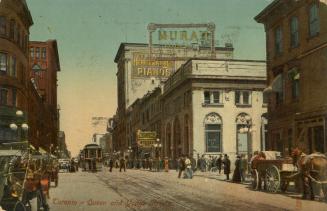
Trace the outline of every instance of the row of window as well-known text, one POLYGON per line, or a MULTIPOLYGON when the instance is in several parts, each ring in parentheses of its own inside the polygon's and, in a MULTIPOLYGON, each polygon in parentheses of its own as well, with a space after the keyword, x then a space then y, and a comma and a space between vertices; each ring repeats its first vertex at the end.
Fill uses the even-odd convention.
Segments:
POLYGON ((45 47, 39 48, 41 47, 31 47, 30 50, 30 56, 33 60, 34 58, 36 59, 40 59, 40 58, 45 60, 47 55, 47 51, 45 47))
POLYGON ((15 88, 12 88, 0 87, 0 105, 3 106, 11 106, 16 107, 17 99, 17 92, 15 88))
POLYGON ((291 68, 287 73, 287 77, 285 77, 283 73, 278 74, 275 79, 275 84, 273 85, 276 93, 275 98, 276 96, 276 106, 277 106, 283 103, 285 99, 285 91, 287 91, 288 90, 284 88, 288 85, 291 88, 289 96, 290 96, 292 101, 296 100, 299 98, 300 92, 300 73, 297 68, 291 68))
POLYGON ((15 56, 13 55, 7 54, 9 53, 0 52, 0 75, 8 75, 13 77, 17 77, 17 61, 15 56))
MULTIPOLYGON (((207 91, 209 90, 205 91, 204 92, 204 104, 208 105, 213 104, 211 105, 216 105, 223 104, 223 91, 219 90, 207 91)), ((236 90, 235 93, 235 105, 251 105, 251 91, 246 91, 236 90)))
MULTIPOLYGON (((318 4, 315 3, 310 6, 309 11, 308 17, 309 19, 309 24, 308 33, 310 37, 313 37, 319 34, 320 29, 319 24, 319 19, 318 4)), ((297 16, 292 16, 294 17, 291 17, 289 25, 290 29, 290 46, 291 48, 295 48, 299 46, 299 41, 300 37, 299 30, 299 21, 297 16)), ((282 54, 283 50, 283 35, 282 26, 278 26, 275 30, 275 54, 277 55, 282 54)))
POLYGON ((8 19, 4 16, 0 16, 0 37, 6 37, 13 41, 13 42, 17 43, 19 47, 20 47, 26 52, 28 45, 28 34, 24 32, 23 28, 13 19, 7 20, 8 19))

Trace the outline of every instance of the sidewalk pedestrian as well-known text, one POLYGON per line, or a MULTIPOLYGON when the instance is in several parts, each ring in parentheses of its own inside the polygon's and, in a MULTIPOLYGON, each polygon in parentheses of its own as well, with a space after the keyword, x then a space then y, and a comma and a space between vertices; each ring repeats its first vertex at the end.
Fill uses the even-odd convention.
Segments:
POLYGON ((192 168, 192 164, 190 159, 189 156, 186 156, 185 161, 185 166, 186 168, 185 173, 186 177, 184 178, 192 179, 193 175, 192 168))
POLYGON ((112 172, 112 170, 114 163, 113 159, 112 157, 109 161, 109 172, 112 172))
POLYGON ((120 160, 120 172, 121 172, 123 168, 125 173, 126 171, 126 160, 123 156, 120 160))
POLYGON ((235 163, 235 167, 233 175, 232 181, 236 183, 240 183, 241 181, 241 173, 240 169, 241 163, 241 159, 239 155, 238 155, 236 160, 235 163))
POLYGON ((219 175, 221 174, 222 162, 222 155, 220 154, 216 162, 217 167, 219 175))
POLYGON ((244 154, 242 154, 241 157, 241 164, 240 168, 241 174, 241 178, 242 182, 245 182, 246 174, 246 173, 248 169, 248 163, 246 158, 244 154))
POLYGON ((185 171, 185 163, 184 156, 182 155, 179 160, 179 171, 178 178, 180 178, 182 174, 183 171, 185 171))
POLYGON ((225 153, 223 162, 224 166, 224 174, 226 175, 226 179, 227 181, 229 180, 230 168, 230 161, 227 154, 226 155, 225 153))

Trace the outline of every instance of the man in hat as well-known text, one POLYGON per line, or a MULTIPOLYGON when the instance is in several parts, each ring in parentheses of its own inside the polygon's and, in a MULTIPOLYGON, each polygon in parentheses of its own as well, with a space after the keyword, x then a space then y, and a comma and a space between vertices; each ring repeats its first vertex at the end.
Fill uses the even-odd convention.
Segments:
POLYGON ((226 155, 225 153, 223 162, 224 166, 224 173, 226 176, 226 180, 229 180, 230 168, 230 161, 227 154, 226 155))

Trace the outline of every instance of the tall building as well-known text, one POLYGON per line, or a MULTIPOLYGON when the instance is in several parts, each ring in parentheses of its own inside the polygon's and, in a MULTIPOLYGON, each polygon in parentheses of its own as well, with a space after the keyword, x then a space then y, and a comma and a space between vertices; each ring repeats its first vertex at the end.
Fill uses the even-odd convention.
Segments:
MULTIPOLYGON (((149 52, 149 48, 148 44, 132 43, 122 43, 119 48, 114 61, 117 63, 117 79, 118 101, 117 116, 118 122, 115 123, 115 128, 113 136, 115 141, 121 142, 118 144, 121 149, 128 147, 128 139, 126 136, 127 131, 126 112, 129 107, 139 98, 142 98, 147 92, 151 91, 159 85, 166 81, 171 75, 189 59, 194 57, 199 58, 212 58, 212 49, 208 47, 187 48, 184 46, 179 46, 171 47, 163 45, 151 45, 151 55, 149 52)), ((227 43, 225 47, 215 47, 215 58, 225 59, 229 59, 233 58, 233 47, 227 43)))
POLYGON ((33 22, 30 12, 26 4, 25 0, 2 0, 0 3, 0 141, 13 141, 20 140, 21 136, 26 136, 22 130, 14 131, 10 129, 9 125, 12 123, 18 124, 27 123, 28 113, 28 88, 29 84, 28 79, 29 74, 28 61, 28 53, 29 29, 33 22), (17 109, 23 111, 23 117, 18 118, 16 114, 17 109))
POLYGON ((32 84, 30 101, 29 106, 29 112, 31 115, 29 121, 31 125, 30 136, 30 141, 33 142, 36 147, 42 147, 50 151, 50 146, 57 146, 57 136, 59 129, 59 111, 57 103, 57 74, 60 70, 60 66, 57 42, 56 40, 49 40, 45 42, 33 41, 29 41, 29 66, 30 70, 29 77, 32 84))
POLYGON ((323 152, 327 151, 326 119, 327 115, 327 99, 325 91, 327 87, 327 6, 326 0, 275 0, 256 16, 255 20, 260 23, 264 24, 266 33, 267 67, 268 87, 266 91, 269 95, 268 118, 269 119, 268 128, 269 135, 268 140, 268 145, 269 149, 281 151, 288 155, 294 147, 299 147, 307 153, 316 151, 323 152))

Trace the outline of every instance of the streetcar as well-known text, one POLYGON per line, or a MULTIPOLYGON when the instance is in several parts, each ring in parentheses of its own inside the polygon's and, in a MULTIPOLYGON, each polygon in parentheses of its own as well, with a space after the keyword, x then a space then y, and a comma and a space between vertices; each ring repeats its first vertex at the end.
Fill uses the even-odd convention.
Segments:
POLYGON ((102 163, 103 161, 102 150, 100 146, 96 144, 87 144, 82 151, 81 161, 82 163, 82 167, 84 171, 91 171, 93 172, 102 170, 102 163))

